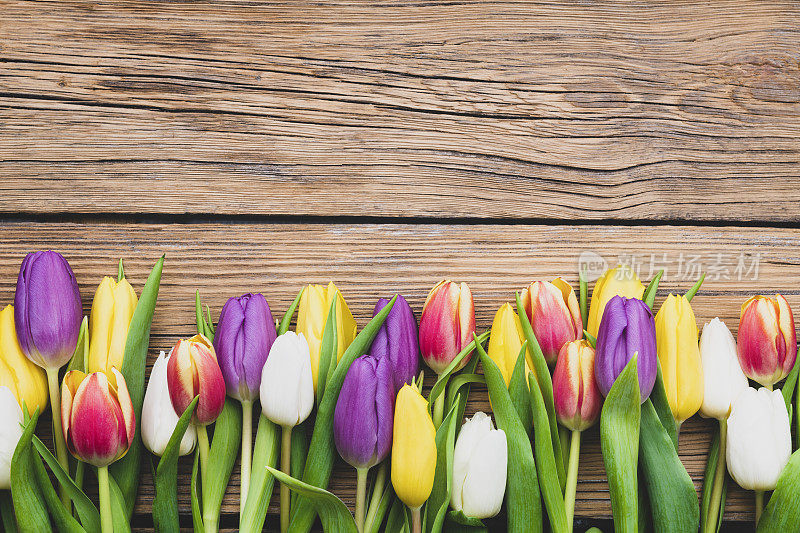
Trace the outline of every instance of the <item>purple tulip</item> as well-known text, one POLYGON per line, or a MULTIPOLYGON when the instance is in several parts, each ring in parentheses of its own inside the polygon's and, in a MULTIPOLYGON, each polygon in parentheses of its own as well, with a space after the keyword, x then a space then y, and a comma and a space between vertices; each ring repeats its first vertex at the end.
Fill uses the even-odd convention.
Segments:
POLYGON ((606 306, 599 327, 596 346, 595 367, 596 382, 603 396, 608 395, 613 383, 635 353, 638 353, 637 362, 641 401, 644 402, 649 396, 654 385, 657 371, 657 353, 654 318, 651 310, 642 300, 618 296, 614 296, 606 306))
POLYGON ((271 347, 277 336, 274 320, 267 302, 262 294, 249 294, 229 299, 221 311, 213 342, 220 368, 224 378, 228 395, 240 401, 253 401, 259 396, 262 371, 271 347))
POLYGON ((334 438, 337 450, 343 459, 352 466, 358 469, 370 468, 383 460, 391 450, 394 408, 394 392, 390 360, 366 354, 356 359, 349 368, 339 395, 334 414, 334 438))
MULTIPOLYGON (((369 354, 381 358, 388 357, 391 364, 393 383, 395 393, 399 391, 402 386, 414 379, 419 371, 419 346, 416 320, 414 314, 409 305, 403 297, 398 295, 394 305, 372 343, 369 354)), ((389 300, 382 297, 376 305, 372 316, 374 316, 385 307, 389 300)))
POLYGON ((43 368, 57 369, 67 363, 75 351, 81 325, 82 311, 80 292, 71 267, 63 256, 54 251, 40 251, 27 254, 21 265, 17 283, 14 304, 15 327, 20 345, 26 356, 33 362, 43 368))

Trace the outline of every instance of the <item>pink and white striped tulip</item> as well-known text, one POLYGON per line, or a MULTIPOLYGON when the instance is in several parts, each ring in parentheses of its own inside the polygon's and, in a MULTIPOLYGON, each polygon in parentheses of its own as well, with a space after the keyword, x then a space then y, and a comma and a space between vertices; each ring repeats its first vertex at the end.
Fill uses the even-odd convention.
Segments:
POLYGON ((204 336, 199 334, 187 339, 182 339, 171 350, 167 366, 167 379, 170 397, 175 412, 180 416, 197 395, 199 399, 192 420, 193 424, 204 426, 215 421, 224 407, 226 388, 223 376, 212 343, 204 336))
POLYGON ((598 420, 602 405, 602 396, 596 383, 594 365, 595 351, 585 339, 569 342, 562 347, 558 357, 553 376, 553 389, 555 409, 558 421, 567 428, 574 431, 582 431, 592 426, 598 420))
MULTIPOLYGON (((419 343, 422 356, 426 364, 438 374, 442 373, 464 347, 471 343, 475 328, 474 301, 467 283, 458 284, 448 280, 444 280, 435 285, 428 295, 423 309, 419 327, 419 343)), ((468 354, 460 364, 459 369, 466 365, 472 354, 468 354)))
POLYGON ((561 349, 566 343, 581 338, 583 329, 579 305, 574 291, 570 285, 560 278, 556 278, 552 282, 542 281, 536 281, 532 283, 522 291, 521 298, 536 338, 549 365, 554 365, 561 349))
POLYGON ((790 306, 782 295, 776 294, 775 299, 764 296, 755 296, 747 300, 741 308, 737 350, 741 367, 746 376, 763 385, 769 387, 785 378, 794 366, 797 352, 795 324, 790 306))
POLYGON ((63 382, 61 404, 61 415, 64 439, 70 452, 78 459, 97 467, 104 467, 123 457, 133 442, 136 425, 134 411, 125 380, 121 373, 112 367, 110 373, 97 372, 89 374, 74 370, 67 373, 63 382))

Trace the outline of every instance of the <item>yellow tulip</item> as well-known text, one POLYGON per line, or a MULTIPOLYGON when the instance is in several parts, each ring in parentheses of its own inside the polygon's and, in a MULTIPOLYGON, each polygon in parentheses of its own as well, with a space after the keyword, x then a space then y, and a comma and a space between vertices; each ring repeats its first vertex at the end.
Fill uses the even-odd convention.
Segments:
POLYGON ((628 265, 621 265, 607 271, 596 281, 591 298, 587 329, 592 336, 596 337, 606 304, 615 296, 619 296, 642 299, 645 288, 634 271, 628 265))
POLYGON ((432 490, 437 458, 435 439, 435 431, 428 407, 428 403, 421 395, 416 387, 407 384, 402 387, 397 396, 395 408, 391 462, 391 481, 396 494, 409 508, 416 509, 423 505, 430 495, 432 490))
POLYGON ((320 353, 322 338, 331 304, 336 297, 337 349, 337 361, 339 360, 356 336, 356 323, 343 297, 334 283, 330 282, 327 287, 320 285, 308 285, 303 292, 299 305, 296 332, 304 335, 309 346, 314 390, 317 391, 320 353))
POLYGON ((99 372, 109 373, 112 366, 121 369, 129 327, 135 309, 138 302, 137 295, 128 281, 124 278, 118 282, 109 277, 104 277, 95 293, 92 305, 89 323, 89 342, 88 373, 99 372))
POLYGON ((23 353, 17 338, 15 326, 13 306, 7 305, 0 313, 0 386, 7 386, 12 392, 21 406, 24 400, 31 414, 38 406, 41 413, 47 406, 48 402, 48 388, 46 376, 44 370, 29 360, 23 353))
POLYGON ((508 386, 519 354, 522 346, 524 337, 519 318, 509 303, 505 303, 497 312, 492 325, 487 353, 500 370, 507 387, 508 386))
POLYGON ((703 372, 698 341, 698 330, 694 313, 686 297, 669 294, 655 318, 658 357, 662 369, 664 385, 671 410, 676 421, 682 422, 696 413, 702 404, 704 391, 703 372))

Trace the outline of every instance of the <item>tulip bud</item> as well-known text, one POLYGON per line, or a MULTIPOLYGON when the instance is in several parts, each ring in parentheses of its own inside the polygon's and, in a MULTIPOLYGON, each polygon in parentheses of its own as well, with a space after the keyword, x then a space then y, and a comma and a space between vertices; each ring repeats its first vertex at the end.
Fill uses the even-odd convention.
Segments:
POLYGON ((13 455, 22 434, 23 413, 12 390, 5 386, 0 386, 0 419, 2 426, 0 429, 0 490, 6 489, 10 489, 10 472, 13 455))
MULTIPOLYGON (((448 280, 439 282, 429 293, 423 308, 419 329, 420 347, 423 359, 428 366, 440 375, 452 361, 472 340, 475 329, 474 302, 469 288, 466 283, 457 284, 448 280)), ((457 370, 465 366, 473 354, 468 354, 462 361, 457 370)))
POLYGON ((107 466, 124 456, 133 441, 136 425, 133 407, 124 378, 121 373, 112 367, 110 375, 100 372, 88 374, 78 371, 70 371, 65 375, 62 388, 61 411, 63 434, 69 450, 76 458, 97 467, 107 466))
MULTIPOLYGON (((152 367, 144 398, 141 416, 141 437, 146 447, 153 453, 159 456, 163 455, 166 447, 177 425, 179 418, 172 405, 169 393, 167 374, 168 359, 162 351, 152 367)), ((196 441, 196 428, 190 424, 184 434, 179 447, 179 455, 186 455, 194 449, 196 441)))
POLYGON ((246 294, 240 297, 228 299, 221 312, 214 338, 214 347, 225 382, 228 395, 240 401, 252 401, 258 398, 262 371, 271 347, 277 335, 274 320, 267 302, 262 294, 246 294))
POLYGON ((128 281, 124 278, 118 282, 109 277, 104 277, 96 291, 92 305, 89 324, 89 336, 90 344, 89 348, 88 367, 88 372, 110 372, 111 367, 121 368, 130 324, 138 299, 134 290, 128 281))
MULTIPOLYGON (((377 334, 370 348, 370 355, 380 358, 388 357, 391 367, 394 391, 392 397, 405 384, 411 382, 419 372, 419 349, 417 323, 414 314, 406 300, 399 294, 394 304, 377 334)), ((389 299, 381 298, 374 308, 373 317, 379 313, 388 303, 389 299)))
POLYGON ((183 413, 195 397, 200 396, 192 418, 194 424, 204 426, 215 421, 223 409, 225 400, 225 384, 212 343, 204 336, 199 334, 187 339, 182 339, 173 347, 169 355, 167 366, 167 379, 170 398, 175 412, 179 415, 183 413))
POLYGON ((45 373, 42 369, 25 357, 18 342, 15 328, 13 307, 9 304, 0 313, 0 386, 7 386, 15 396, 20 405, 24 402, 32 413, 37 406, 42 413, 47 406, 48 400, 48 388, 45 373))
POLYGON ((519 318, 509 303, 505 303, 497 312, 492 324, 487 354, 499 368, 507 387, 509 383, 523 343, 523 334, 519 318))
POLYGON ((395 409, 391 463, 391 480, 396 494, 409 508, 417 509, 428 499, 432 491, 437 458, 435 439, 435 431, 428 407, 428 403, 421 395, 415 386, 406 384, 402 387, 398 394, 395 409))
POLYGON ((783 395, 779 390, 771 391, 766 388, 755 389, 748 387, 735 399, 727 424, 727 460, 729 473, 741 487, 750 490, 762 491, 774 489, 779 476, 788 462, 791 452, 790 424, 783 395))
POLYGON ((392 379, 391 364, 388 358, 381 358, 369 355, 356 358, 349 368, 338 398, 334 415, 334 441, 341 457, 349 464, 358 469, 369 468, 383 461, 391 449, 394 406, 394 384, 392 379))
POLYGON ((326 288, 320 285, 308 285, 303 292, 298 307, 298 314, 296 331, 303 334, 309 347, 314 390, 316 391, 318 382, 320 353, 322 338, 331 304, 336 300, 337 350, 337 362, 355 338, 357 325, 342 295, 334 283, 330 282, 326 288))
POLYGON ((308 343, 302 333, 288 332, 277 337, 273 344, 262 372, 260 390, 262 410, 265 416, 273 422, 283 427, 291 428, 304 421, 309 415, 314 403, 314 389, 312 379, 311 362, 308 343))
POLYGON ((599 334, 599 326, 604 314, 604 310, 607 304, 614 296, 642 299, 645 288, 634 271, 627 265, 621 265, 607 271, 596 281, 591 298, 587 328, 589 333, 595 337, 599 334))
POLYGON ((657 371, 657 353, 654 318, 650 309, 642 300, 614 295, 605 306, 597 337, 595 363, 595 373, 597 385, 603 396, 607 396, 614 382, 636 352, 638 353, 637 366, 641 398, 642 403, 648 398, 654 385, 657 371))
POLYGON ((586 340, 577 340, 568 343, 563 346, 558 357, 553 376, 553 390, 555 410, 559 422, 564 426, 573 431, 582 431, 592 426, 599 418, 603 398, 597 386, 595 378, 595 351, 586 340))
POLYGON ((742 305, 738 335, 738 356, 741 367, 746 376, 763 385, 769 387, 785 378, 794 366, 797 352, 796 334, 792 311, 786 299, 778 293, 774 299, 763 296, 756 296, 749 299, 742 305))
POLYGON ((552 282, 538 281, 532 283, 522 291, 521 298, 537 341, 548 364, 554 365, 562 346, 567 343, 582 337, 583 329, 579 305, 572 287, 561 278, 556 278, 552 282))
POLYGON ((57 369, 67 363, 72 356, 76 347, 82 318, 81 300, 78 286, 71 268, 65 258, 54 251, 41 251, 27 254, 21 266, 16 287, 14 303, 15 326, 21 348, 28 358, 42 368, 57 369))
POLYGON ((507 444, 505 431, 494 428, 491 418, 482 412, 477 412, 473 417, 464 422, 455 445, 453 460, 453 484, 451 496, 451 506, 456 511, 462 511, 465 516, 476 519, 482 519, 496 516, 501 508, 505 491, 507 475, 507 444))
POLYGON ((730 413, 732 405, 740 393, 748 387, 748 381, 741 369, 737 355, 736 343, 732 334, 725 324, 718 318, 714 318, 711 322, 704 325, 699 344, 700 353, 703 370, 704 391, 703 400, 700 411, 703 416, 711 418, 726 419, 730 413))
POLYGON ((688 300, 684 295, 676 296, 670 293, 655 317, 658 358, 662 369, 665 392, 674 418, 679 424, 695 414, 702 404, 703 394, 703 371, 698 343, 698 332, 695 316, 688 300))

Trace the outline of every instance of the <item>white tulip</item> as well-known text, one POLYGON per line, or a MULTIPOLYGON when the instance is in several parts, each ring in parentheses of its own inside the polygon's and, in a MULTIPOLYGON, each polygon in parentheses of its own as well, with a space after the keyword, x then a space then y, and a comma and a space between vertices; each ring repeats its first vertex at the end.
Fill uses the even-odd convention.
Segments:
POLYGON ((0 386, 0 489, 10 489, 10 473, 12 458, 18 442, 22 434, 23 413, 17 400, 11 389, 5 386, 0 386))
POLYGON ((732 405, 740 393, 748 388, 748 381, 740 366, 736 343, 732 334, 726 325, 719 318, 715 318, 710 322, 705 324, 700 339, 700 354, 703 371, 704 389, 703 402, 700 408, 701 415, 710 418, 724 419, 728 417, 732 405))
MULTIPOLYGON (((153 453, 162 456, 178 422, 179 418, 174 409, 170 398, 167 379, 167 365, 169 358, 162 350, 151 371, 144 398, 141 417, 141 429, 142 439, 146 447, 153 453)), ((194 449, 196 442, 196 430, 194 424, 189 424, 180 444, 179 455, 187 455, 194 449)))
POLYGON ((290 331, 278 336, 271 348, 262 372, 260 391, 260 399, 264 415, 273 422, 283 427, 291 428, 304 421, 309 415, 314 403, 314 391, 309 346, 306 339, 302 333, 298 334, 290 331))
POLYGON ((499 512, 502 505, 507 480, 507 443, 505 431, 494 428, 491 418, 482 412, 477 412, 471 419, 467 419, 462 427, 455 445, 453 464, 453 484, 451 504, 454 510, 461 511, 468 517, 479 519, 493 517, 499 512))
POLYGON ((727 431, 727 454, 728 470, 736 482, 745 489, 760 491, 771 490, 775 488, 778 478, 788 462, 791 452, 790 423, 783 395, 779 390, 771 391, 766 388, 755 389, 748 387, 735 400, 728 420, 727 431))

